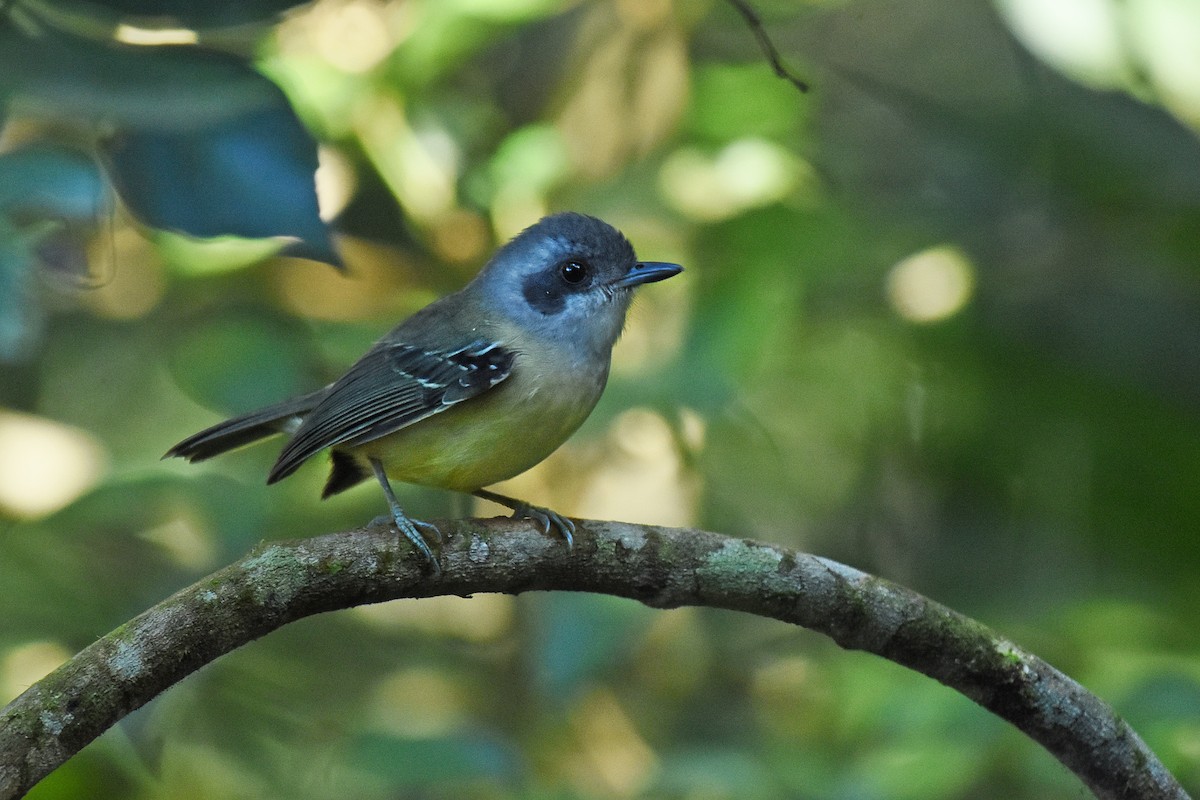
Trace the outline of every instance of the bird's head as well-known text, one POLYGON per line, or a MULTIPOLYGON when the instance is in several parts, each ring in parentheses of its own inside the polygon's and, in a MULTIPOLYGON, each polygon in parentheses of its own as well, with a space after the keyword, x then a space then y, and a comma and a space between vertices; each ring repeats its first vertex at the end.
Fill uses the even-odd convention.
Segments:
POLYGON ((562 213, 544 218, 520 233, 497 252, 475 281, 490 309, 501 313, 528 334, 569 342, 574 347, 599 353, 606 357, 620 334, 634 288, 642 284, 662 280, 679 273, 683 268, 676 264, 638 261, 631 244, 617 229, 597 218, 575 213, 562 213))

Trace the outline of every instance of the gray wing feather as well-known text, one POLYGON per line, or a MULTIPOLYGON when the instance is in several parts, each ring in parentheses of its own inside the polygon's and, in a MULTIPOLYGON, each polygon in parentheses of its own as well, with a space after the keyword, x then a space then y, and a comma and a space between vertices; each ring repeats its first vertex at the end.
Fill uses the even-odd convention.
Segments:
POLYGON ((358 446, 382 437, 486 391, 511 374, 514 353, 493 342, 477 341, 467 346, 445 352, 402 343, 382 343, 371 350, 329 388, 319 404, 310 412, 280 455, 267 478, 272 483, 290 474, 311 456, 323 449, 337 445, 358 446))

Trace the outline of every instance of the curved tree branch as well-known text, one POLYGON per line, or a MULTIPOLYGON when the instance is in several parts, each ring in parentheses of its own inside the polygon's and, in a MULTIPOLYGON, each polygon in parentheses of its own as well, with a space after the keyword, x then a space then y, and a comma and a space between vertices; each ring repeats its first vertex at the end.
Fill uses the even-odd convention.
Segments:
POLYGON ((504 520, 438 522, 447 535, 440 578, 425 574, 425 564, 387 527, 371 527, 309 539, 266 544, 243 559, 181 591, 90 645, 0 711, 0 798, 16 798, 126 714, 215 658, 294 620, 317 613, 404 597, 540 590, 592 591, 627 597, 661 609, 693 604, 743 611, 800 625, 830 635, 841 647, 870 651, 936 679, 1017 726, 1047 749, 1102 798, 1186 798, 1185 792, 1140 739, 1108 706, 1065 675, 972 620, 900 586, 823 558, 701 531, 601 522, 582 522, 573 552, 525 524, 504 520))

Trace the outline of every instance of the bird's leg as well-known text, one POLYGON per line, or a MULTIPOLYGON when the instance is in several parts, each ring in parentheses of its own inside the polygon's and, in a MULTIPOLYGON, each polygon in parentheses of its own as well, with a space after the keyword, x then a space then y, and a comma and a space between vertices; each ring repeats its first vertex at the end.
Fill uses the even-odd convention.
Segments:
POLYGON ((486 490, 482 489, 472 492, 474 496, 508 507, 514 511, 513 519, 527 518, 533 520, 540 525, 544 534, 553 526, 564 539, 569 550, 573 547, 573 536, 575 532, 575 525, 571 520, 548 508, 531 505, 529 503, 486 490))
POLYGON ((440 564, 422 535, 420 530, 429 531, 440 545, 442 538, 441 534, 437 527, 429 523, 412 519, 403 512, 397 500, 381 463, 374 457, 369 460, 375 475, 384 492, 390 507, 392 518, 400 532, 424 555, 432 566, 435 575, 441 575, 440 564))

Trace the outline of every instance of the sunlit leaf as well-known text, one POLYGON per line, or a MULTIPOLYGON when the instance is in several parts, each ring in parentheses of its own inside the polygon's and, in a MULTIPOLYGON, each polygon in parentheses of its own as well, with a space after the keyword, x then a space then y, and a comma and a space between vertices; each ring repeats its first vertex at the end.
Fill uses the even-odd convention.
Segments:
POLYGON ((790 84, 781 80, 759 62, 736 66, 712 65, 699 68, 695 72, 693 92, 686 119, 687 126, 701 139, 722 142, 753 136, 784 138, 794 135, 801 123, 811 112, 811 103, 790 84))
POLYGON ((510 0, 492 3, 475 0, 432 0, 413 5, 422 21, 393 56, 403 80, 418 84, 430 81, 461 62, 517 22, 536 18, 552 11, 557 4, 551 0, 510 0))

